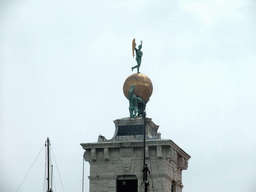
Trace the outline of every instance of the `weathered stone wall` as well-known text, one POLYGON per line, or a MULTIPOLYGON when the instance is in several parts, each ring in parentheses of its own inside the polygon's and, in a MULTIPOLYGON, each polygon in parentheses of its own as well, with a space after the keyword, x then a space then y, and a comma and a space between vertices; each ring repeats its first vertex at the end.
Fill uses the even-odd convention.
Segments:
POLYGON ((176 192, 181 192, 183 187, 182 182, 182 170, 186 170, 190 156, 171 140, 165 140, 161 139, 161 134, 157 132, 159 126, 153 123, 153 121, 149 118, 135 117, 137 118, 128 118, 118 119, 114 121, 116 130, 113 139, 108 140, 103 136, 100 135, 97 143, 81 143, 82 147, 86 150, 84 156, 85 160, 90 163, 90 192, 116 192, 117 177, 121 175, 122 181, 125 177, 135 177, 138 181, 138 192, 144 192, 144 185, 142 185, 143 176, 142 172, 143 164, 143 131, 145 126, 146 147, 145 149, 146 163, 150 172, 148 175, 149 187, 149 191, 153 191, 152 188, 159 192, 171 192, 172 187, 174 187, 176 192))
MULTIPOLYGON (((127 147, 103 148, 95 148, 87 149, 84 155, 85 160, 90 163, 90 192, 104 192, 102 191, 115 192, 116 190, 116 180, 118 175, 135 175, 138 180, 138 191, 142 192, 144 187, 142 184, 143 151, 142 142, 140 147, 129 147, 133 145, 131 141, 125 145, 127 147)), ((163 145, 154 145, 154 141, 150 141, 150 146, 147 146, 146 151, 146 162, 151 173, 148 175, 149 185, 149 189, 152 189, 153 186, 156 191, 171 192, 172 181, 176 183, 176 192, 182 192, 181 174, 182 170, 186 168, 186 160, 182 157, 169 145, 169 146, 163 143, 163 145)))

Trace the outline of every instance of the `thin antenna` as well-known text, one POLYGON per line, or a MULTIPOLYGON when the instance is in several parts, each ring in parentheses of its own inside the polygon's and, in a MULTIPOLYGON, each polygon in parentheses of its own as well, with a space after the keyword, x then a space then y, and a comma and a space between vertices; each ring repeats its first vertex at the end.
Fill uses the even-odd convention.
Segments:
POLYGON ((47 148, 47 192, 52 192, 52 190, 50 186, 50 151, 49 153, 50 149, 49 151, 50 141, 48 137, 46 142, 47 148))

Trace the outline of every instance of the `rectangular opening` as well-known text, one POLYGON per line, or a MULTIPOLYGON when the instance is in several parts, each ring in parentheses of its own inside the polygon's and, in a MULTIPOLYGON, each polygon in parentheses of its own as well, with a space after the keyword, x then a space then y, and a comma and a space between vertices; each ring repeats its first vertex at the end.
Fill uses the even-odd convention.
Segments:
POLYGON ((143 135, 143 125, 129 125, 125 126, 120 126, 119 125, 117 134, 118 136, 133 135, 143 135))
POLYGON ((136 177, 136 176, 131 177, 127 176, 118 176, 117 181, 117 192, 138 192, 138 181, 136 177))

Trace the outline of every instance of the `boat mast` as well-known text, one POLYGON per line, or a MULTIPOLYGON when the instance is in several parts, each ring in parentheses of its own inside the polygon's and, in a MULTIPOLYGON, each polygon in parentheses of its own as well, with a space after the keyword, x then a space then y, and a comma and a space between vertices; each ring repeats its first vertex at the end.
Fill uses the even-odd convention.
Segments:
POLYGON ((50 151, 49 147, 50 145, 50 141, 48 137, 46 142, 47 150, 47 191, 45 192, 52 192, 52 190, 50 186, 50 151))
POLYGON ((143 175, 143 182, 145 185, 145 192, 148 192, 148 186, 149 184, 147 180, 147 173, 149 170, 146 163, 145 159, 146 159, 145 155, 146 151, 146 113, 144 110, 143 114, 143 118, 144 122, 143 127, 144 143, 143 151, 144 149, 143 155, 144 153, 143 162, 143 171, 142 169, 143 175))

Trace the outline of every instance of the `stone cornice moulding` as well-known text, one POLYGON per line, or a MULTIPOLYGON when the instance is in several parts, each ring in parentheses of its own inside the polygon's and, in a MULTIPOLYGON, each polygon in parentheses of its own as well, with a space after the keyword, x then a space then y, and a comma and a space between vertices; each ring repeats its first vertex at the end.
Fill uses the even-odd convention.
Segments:
MULTIPOLYGON (((97 149, 111 148, 134 147, 141 147, 141 141, 127 141, 125 142, 101 142, 87 143, 83 143, 79 144, 86 150, 97 149)), ((184 160, 188 160, 192 157, 189 155, 184 151, 176 144, 171 140, 166 140, 160 139, 158 140, 150 140, 146 141, 148 146, 148 147, 159 146, 169 146, 175 150, 180 155, 186 159, 184 160)))

